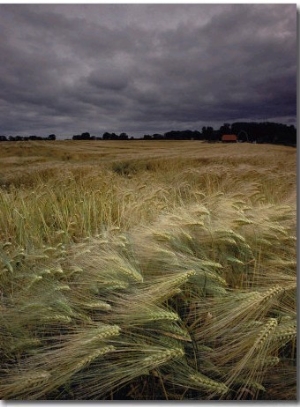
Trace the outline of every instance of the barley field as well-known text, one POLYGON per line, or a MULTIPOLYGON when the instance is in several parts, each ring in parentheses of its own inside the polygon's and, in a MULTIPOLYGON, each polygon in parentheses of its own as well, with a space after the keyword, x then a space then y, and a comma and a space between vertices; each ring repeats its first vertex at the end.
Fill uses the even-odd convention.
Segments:
POLYGON ((197 141, 71 141, 0 142, 0 398, 6 400, 297 400, 296 287, 296 148, 275 145, 205 143, 197 141))

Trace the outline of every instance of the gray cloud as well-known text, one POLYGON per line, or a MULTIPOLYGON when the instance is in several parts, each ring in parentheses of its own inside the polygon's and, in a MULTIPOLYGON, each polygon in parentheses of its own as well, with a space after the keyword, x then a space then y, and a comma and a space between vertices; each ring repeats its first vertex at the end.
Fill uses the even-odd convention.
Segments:
POLYGON ((53 132, 63 137, 86 131, 98 136, 106 132, 125 132, 134 136, 177 129, 200 129, 205 125, 219 126, 224 123, 242 120, 253 121, 277 121, 296 125, 297 30, 296 26, 297 14, 296 5, 286 4, 188 4, 98 4, 80 5, 36 4, 26 5, 0 4, 0 11, 0 134, 36 134, 45 136, 53 132))

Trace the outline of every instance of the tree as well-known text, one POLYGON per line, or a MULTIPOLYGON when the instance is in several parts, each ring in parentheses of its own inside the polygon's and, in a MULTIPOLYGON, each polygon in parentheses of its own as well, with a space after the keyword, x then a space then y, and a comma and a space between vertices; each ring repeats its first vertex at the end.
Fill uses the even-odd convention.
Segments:
POLYGON ((107 132, 105 132, 102 137, 104 141, 105 140, 110 140, 111 138, 111 134, 107 132))
POLYGON ((213 135, 213 131, 214 133, 213 127, 207 126, 209 127, 204 127, 202 128, 202 132, 204 139, 209 140, 207 141, 212 141, 213 135))
POLYGON ((88 140, 92 137, 90 137, 90 133, 89 132, 85 132, 81 134, 81 139, 84 140, 88 140))
POLYGON ((225 134, 231 134, 232 132, 231 127, 229 123, 224 123, 224 125, 220 127, 220 130, 221 136, 225 134))

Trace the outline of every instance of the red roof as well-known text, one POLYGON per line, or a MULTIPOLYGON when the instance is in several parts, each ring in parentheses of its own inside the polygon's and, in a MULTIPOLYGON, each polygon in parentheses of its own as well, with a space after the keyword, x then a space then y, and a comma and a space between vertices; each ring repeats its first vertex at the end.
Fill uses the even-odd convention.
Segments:
POLYGON ((224 134, 222 137, 222 141, 237 141, 237 136, 234 134, 224 134))

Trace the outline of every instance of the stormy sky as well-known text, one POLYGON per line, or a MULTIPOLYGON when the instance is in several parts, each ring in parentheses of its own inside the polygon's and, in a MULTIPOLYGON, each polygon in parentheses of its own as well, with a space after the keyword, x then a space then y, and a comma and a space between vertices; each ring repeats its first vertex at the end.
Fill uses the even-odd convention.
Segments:
POLYGON ((135 137, 174 130, 201 130, 203 126, 213 126, 216 130, 221 124, 239 121, 270 121, 296 125, 297 33, 297 4, 104 4, 0 4, 0 135, 32 135, 47 136, 52 133, 64 138, 87 131, 94 136, 102 136, 104 132, 126 133, 135 137))

